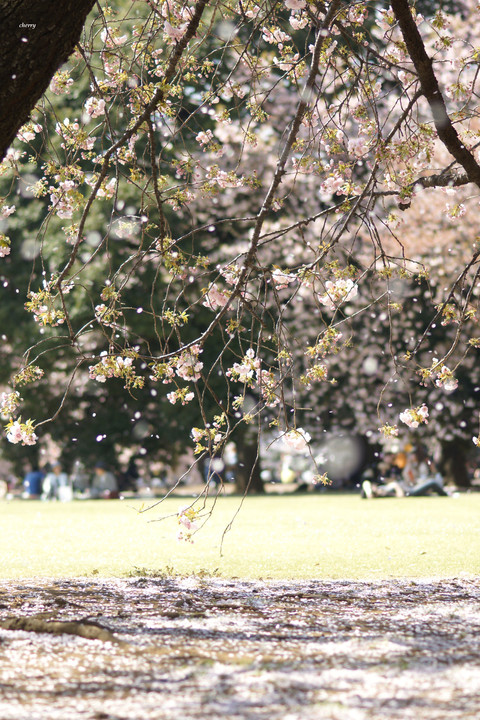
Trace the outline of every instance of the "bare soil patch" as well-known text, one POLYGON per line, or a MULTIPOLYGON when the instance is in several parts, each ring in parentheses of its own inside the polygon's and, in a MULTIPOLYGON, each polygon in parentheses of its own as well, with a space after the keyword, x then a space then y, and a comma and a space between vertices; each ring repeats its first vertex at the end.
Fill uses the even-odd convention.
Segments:
POLYGON ((0 717, 4 720, 132 720, 155 718, 165 720, 238 718, 278 720, 340 720, 395 719, 436 720, 480 717, 480 579, 369 582, 347 581, 270 582, 166 577, 124 579, 0 582, 0 717))

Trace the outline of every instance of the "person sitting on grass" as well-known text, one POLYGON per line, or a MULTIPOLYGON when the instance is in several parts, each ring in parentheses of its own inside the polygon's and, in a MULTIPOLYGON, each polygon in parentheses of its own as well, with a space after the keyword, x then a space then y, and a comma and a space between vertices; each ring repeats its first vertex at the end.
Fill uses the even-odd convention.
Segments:
POLYGON ((378 464, 378 473, 374 472, 373 468, 369 468, 366 472, 364 481, 362 483, 361 497, 365 499, 384 497, 404 497, 405 493, 400 482, 401 475, 406 462, 406 457, 405 453, 398 453, 394 456, 387 455, 383 461, 378 464))
POLYGON ((444 489, 442 476, 436 470, 432 460, 428 456, 423 448, 419 447, 416 451, 411 454, 408 459, 403 472, 401 484, 406 496, 423 496, 435 493, 441 496, 448 496, 448 492, 444 489))
POLYGON ((105 499, 118 498, 118 484, 116 479, 112 472, 108 471, 105 462, 100 461, 95 464, 94 473, 90 490, 90 497, 96 499, 101 498, 105 499))
POLYGON ((54 500, 63 499, 63 488, 67 488, 71 487, 68 475, 63 470, 60 462, 57 461, 52 464, 50 473, 49 471, 43 480, 42 491, 42 500, 54 500))

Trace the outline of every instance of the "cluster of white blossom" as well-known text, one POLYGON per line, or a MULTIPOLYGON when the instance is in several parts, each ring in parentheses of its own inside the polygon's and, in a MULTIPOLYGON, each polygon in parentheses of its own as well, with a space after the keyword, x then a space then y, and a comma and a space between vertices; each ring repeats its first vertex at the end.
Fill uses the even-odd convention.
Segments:
POLYGON ((111 378, 120 378, 124 380, 125 388, 139 388, 144 386, 144 378, 136 374, 132 356, 118 356, 110 355, 106 350, 100 353, 101 360, 96 364, 89 367, 89 377, 97 382, 104 383, 111 378))
POLYGON ((21 400, 20 394, 17 390, 12 392, 5 392, 1 393, 0 398, 0 415, 5 418, 10 417, 14 414, 21 400))
POLYGON ((205 293, 205 298, 202 304, 209 309, 214 311, 225 306, 230 296, 230 292, 220 290, 216 283, 212 283, 211 285, 205 293))
POLYGON ((255 351, 251 348, 246 351, 246 353, 241 363, 236 363, 226 372, 226 376, 236 381, 244 383, 252 386, 256 378, 256 373, 260 370, 261 360, 255 355, 255 351))
POLYGON ((279 268, 275 268, 272 270, 271 277, 272 281, 276 289, 279 290, 287 288, 290 283, 294 282, 298 277, 294 274, 283 271, 279 268))
POLYGON ((298 452, 305 451, 311 440, 311 435, 301 427, 290 430, 280 437, 281 439, 286 446, 291 450, 298 452))
POLYGON ((28 420, 24 423, 21 422, 21 417, 18 420, 12 421, 6 426, 7 434, 7 440, 13 444, 31 445, 35 445, 38 439, 38 438, 34 431, 33 421, 28 420))
POLYGON ((446 365, 442 365, 439 369, 436 370, 435 386, 442 388, 447 392, 453 392, 458 386, 458 380, 454 377, 453 373, 446 365))
POLYGON ((319 296, 319 301, 328 309, 333 311, 342 303, 353 300, 358 294, 358 287, 351 278, 341 278, 335 281, 326 281, 325 286, 326 291, 324 295, 319 296))
POLYGON ((192 391, 188 391, 188 387, 183 389, 178 389, 167 394, 167 398, 171 404, 176 404, 177 401, 180 401, 182 405, 186 405, 194 399, 194 394, 192 391))
POLYGON ((405 410, 399 414, 399 419, 409 427, 414 429, 418 428, 420 424, 424 423, 427 424, 428 420, 427 419, 429 415, 427 405, 423 404, 415 408, 410 408, 405 410))
POLYGON ((87 99, 85 103, 85 111, 87 115, 93 118, 101 117, 105 112, 105 108, 106 104, 104 99, 98 98, 92 96, 87 99))
POLYGON ((183 351, 176 360, 176 374, 184 380, 196 382, 201 378, 201 371, 203 368, 203 363, 198 359, 203 350, 199 345, 192 345, 192 346, 183 351))
POLYGON ((21 128, 17 135, 18 139, 24 142, 29 142, 35 139, 36 135, 42 131, 42 126, 37 123, 29 122, 21 128))
POLYGON ((52 204, 52 208, 59 218, 64 219, 71 219, 77 206, 77 186, 74 181, 70 180, 59 181, 58 187, 50 186, 49 190, 50 194, 50 199, 52 204))

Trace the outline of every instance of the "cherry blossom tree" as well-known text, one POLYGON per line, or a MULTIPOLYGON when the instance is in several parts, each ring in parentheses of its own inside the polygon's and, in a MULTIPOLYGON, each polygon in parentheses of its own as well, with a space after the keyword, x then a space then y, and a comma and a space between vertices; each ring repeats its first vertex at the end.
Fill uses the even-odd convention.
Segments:
POLYGON ((155 397, 198 419, 189 432, 196 457, 220 454, 227 440, 247 426, 257 439, 264 428, 306 453, 315 430, 303 422, 305 388, 328 387, 332 412, 337 402, 331 366, 359 343, 357 316, 379 317, 388 339, 370 365, 390 365, 389 376, 379 374, 378 395, 369 424, 386 437, 414 431, 421 434, 434 415, 423 390, 425 386, 453 394, 478 342, 472 325, 478 306, 478 249, 474 232, 479 188, 477 91, 478 7, 471 1, 455 4, 452 13, 398 0, 389 3, 292 0, 229 2, 149 0, 102 5, 90 15, 72 57, 56 74, 3 160, 1 212, 5 226, 0 242, 6 277, 12 256, 19 250, 7 230, 14 219, 16 194, 23 186, 43 213, 37 229, 31 282, 22 301, 31 317, 32 340, 2 399, 10 443, 40 443, 49 423, 56 421, 75 387, 120 385, 133 397, 154 386, 155 397), (20 396, 31 392, 61 348, 67 355, 57 409, 46 417, 25 417, 20 396), (415 244, 414 237, 443 224, 465 228, 466 240, 453 246, 447 274, 439 275, 436 239, 415 244), (431 305, 424 325, 406 323, 401 286, 407 282, 431 305), (434 215, 404 234, 402 224, 434 192, 434 215), (391 400, 397 385, 408 385, 408 403, 391 400), (431 346, 432 331, 449 325, 456 329, 431 346), (399 348, 407 326, 413 333, 399 348))

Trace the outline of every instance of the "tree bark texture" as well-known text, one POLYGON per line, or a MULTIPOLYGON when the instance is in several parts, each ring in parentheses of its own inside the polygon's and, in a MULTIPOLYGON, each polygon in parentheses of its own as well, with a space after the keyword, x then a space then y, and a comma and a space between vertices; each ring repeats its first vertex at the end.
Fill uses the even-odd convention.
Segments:
POLYGON ((261 473, 258 438, 258 434, 251 428, 247 426, 246 428, 237 428, 235 439, 237 450, 237 458, 238 462, 236 470, 235 487, 236 492, 242 494, 263 494, 265 491, 261 473))
POLYGON ((458 487, 465 488, 470 486, 470 481, 467 468, 467 448, 465 443, 458 439, 449 442, 447 441, 442 441, 441 451, 442 451, 439 468, 444 478, 447 483, 452 483, 458 487))
POLYGON ((20 127, 27 121, 34 106, 48 86, 55 72, 68 58, 78 41, 87 16, 94 4, 95 0, 17 0, 0 0, 0 160, 4 158, 7 151, 20 127))

